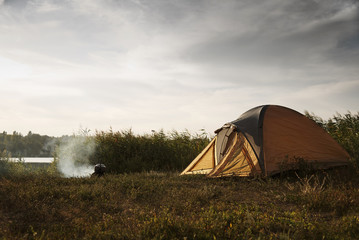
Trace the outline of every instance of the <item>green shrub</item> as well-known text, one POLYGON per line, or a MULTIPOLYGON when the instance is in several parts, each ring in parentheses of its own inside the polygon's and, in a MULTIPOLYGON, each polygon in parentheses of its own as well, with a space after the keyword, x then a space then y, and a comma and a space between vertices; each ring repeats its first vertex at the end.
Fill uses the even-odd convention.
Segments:
POLYGON ((183 170, 202 150, 210 141, 206 133, 193 135, 187 131, 183 132, 173 131, 166 135, 162 130, 151 134, 139 135, 135 135, 131 130, 115 132, 111 130, 107 132, 97 132, 95 136, 96 146, 95 152, 91 159, 92 164, 101 163, 105 163, 110 173, 117 173, 151 171, 176 171, 183 170))

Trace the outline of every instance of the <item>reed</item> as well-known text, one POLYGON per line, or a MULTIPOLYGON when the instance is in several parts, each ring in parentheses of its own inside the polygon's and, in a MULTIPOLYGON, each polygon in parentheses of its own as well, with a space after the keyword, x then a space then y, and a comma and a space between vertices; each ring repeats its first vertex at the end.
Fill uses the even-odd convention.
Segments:
POLYGON ((185 168, 202 150, 210 141, 209 135, 204 132, 200 134, 192 134, 187 131, 180 132, 174 131, 166 134, 163 130, 156 132, 155 130, 152 134, 136 135, 130 130, 114 132, 111 130, 106 132, 102 131, 96 133, 95 137, 96 147, 93 155, 91 158, 91 163, 104 163, 108 168, 111 173, 124 173, 148 171, 179 171, 185 168))

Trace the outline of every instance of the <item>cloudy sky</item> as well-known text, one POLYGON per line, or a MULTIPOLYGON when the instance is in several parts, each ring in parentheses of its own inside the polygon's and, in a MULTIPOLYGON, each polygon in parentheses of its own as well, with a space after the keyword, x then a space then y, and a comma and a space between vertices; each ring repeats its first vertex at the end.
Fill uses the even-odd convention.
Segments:
POLYGON ((258 105, 269 104, 283 105, 301 112, 307 110, 327 119, 336 113, 357 112, 359 107, 359 2, 352 0, 225 0, 85 0, 0 0, 0 131, 17 131, 27 135, 27 131, 56 136, 75 133, 80 127, 94 130, 120 130, 132 128, 137 134, 162 129, 166 131, 187 129, 196 133, 201 129, 212 132, 226 122, 234 120, 243 112, 258 105))

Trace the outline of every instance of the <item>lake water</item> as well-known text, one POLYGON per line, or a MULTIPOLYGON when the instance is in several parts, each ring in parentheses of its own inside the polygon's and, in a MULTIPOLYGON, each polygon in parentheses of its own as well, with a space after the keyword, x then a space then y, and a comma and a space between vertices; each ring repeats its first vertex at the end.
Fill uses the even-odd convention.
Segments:
MULTIPOLYGON (((50 157, 25 157, 20 159, 26 163, 49 163, 53 162, 54 158, 50 157)), ((18 158, 13 158, 10 160, 14 161, 18 161, 18 158)))

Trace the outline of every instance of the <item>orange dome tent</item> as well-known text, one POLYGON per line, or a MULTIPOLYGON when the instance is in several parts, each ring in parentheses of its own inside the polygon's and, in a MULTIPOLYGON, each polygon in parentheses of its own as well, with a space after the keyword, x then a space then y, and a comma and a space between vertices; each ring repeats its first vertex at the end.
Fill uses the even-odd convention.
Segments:
POLYGON ((215 131, 216 136, 209 144, 190 164, 181 174, 206 174, 210 177, 231 176, 248 176, 263 175, 267 176, 275 174, 283 170, 283 163, 287 166, 295 166, 295 160, 302 159, 316 168, 323 169, 337 166, 348 165, 349 154, 323 129, 312 120, 308 118, 296 111, 285 107, 274 105, 263 105, 251 109, 243 114, 237 119, 231 122, 227 123, 219 129, 215 131))

